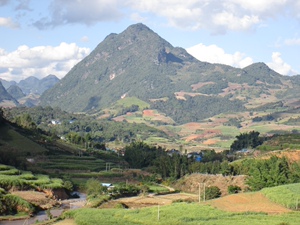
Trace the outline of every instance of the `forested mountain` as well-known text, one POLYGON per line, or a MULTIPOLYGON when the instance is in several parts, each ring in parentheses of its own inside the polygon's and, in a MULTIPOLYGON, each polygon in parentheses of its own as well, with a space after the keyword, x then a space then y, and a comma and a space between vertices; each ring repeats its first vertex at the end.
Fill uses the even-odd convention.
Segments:
POLYGON ((151 109, 156 109, 170 117, 177 123, 195 122, 223 113, 252 111, 259 107, 269 107, 280 103, 282 107, 289 108, 294 99, 299 97, 300 78, 283 76, 270 69, 265 63, 255 63, 243 69, 234 68, 226 65, 208 63, 199 61, 190 55, 182 48, 174 47, 169 43, 143 24, 136 24, 130 26, 120 34, 110 34, 85 58, 80 62, 58 83, 41 96, 41 106, 59 107, 70 112, 80 112, 95 113, 110 107, 121 98, 135 97, 149 104, 151 109))

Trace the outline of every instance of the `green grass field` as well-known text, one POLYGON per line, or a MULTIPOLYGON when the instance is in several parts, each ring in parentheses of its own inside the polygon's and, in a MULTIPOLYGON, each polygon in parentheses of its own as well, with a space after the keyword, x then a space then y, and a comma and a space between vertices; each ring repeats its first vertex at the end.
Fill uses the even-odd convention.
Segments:
POLYGON ((82 209, 69 211, 64 214, 65 218, 73 218, 77 225, 100 224, 111 225, 109 224, 120 225, 134 225, 139 224, 148 225, 163 224, 174 225, 193 224, 197 225, 201 224, 210 225, 224 224, 245 225, 278 225, 282 224, 295 225, 300 223, 300 213, 296 212, 278 215, 268 215, 264 213, 230 213, 215 209, 210 206, 197 203, 173 203, 172 205, 166 206, 145 208, 132 210, 120 209, 82 209))
POLYGON ((261 192, 268 198, 272 201, 279 204, 291 209, 299 209, 300 207, 300 183, 295 183, 297 184, 292 184, 277 186, 278 187, 266 188, 262 189, 261 192))
MULTIPOLYGON (((293 225, 300 224, 300 212, 296 211, 288 213, 276 214, 259 213, 249 212, 242 213, 232 212, 227 212, 217 209, 206 203, 192 203, 180 202, 165 206, 150 207, 138 209, 92 209, 84 208, 67 212, 64 214, 64 218, 70 218, 74 219, 77 225, 99 224, 104 224, 108 225, 112 224, 117 225, 125 224, 132 225, 140 224, 147 225, 163 224, 178 225, 189 224, 194 225, 198 224, 213 225, 225 224, 244 225, 293 225)), ((285 185, 269 188, 264 188, 261 192, 271 200, 287 207, 291 209, 295 209, 295 202, 300 196, 300 183, 295 184, 285 185)), ((151 187, 152 189, 156 187, 151 187)))
POLYGON ((28 187, 33 188, 43 188, 41 189, 48 188, 62 188, 63 186, 63 182, 61 179, 55 178, 49 178, 49 176, 45 175, 35 175, 30 172, 26 171, 17 170, 17 169, 10 166, 2 165, 0 164, 1 171, 0 172, 0 185, 3 189, 8 190, 13 187, 17 188, 21 190, 23 188, 27 189, 28 187))

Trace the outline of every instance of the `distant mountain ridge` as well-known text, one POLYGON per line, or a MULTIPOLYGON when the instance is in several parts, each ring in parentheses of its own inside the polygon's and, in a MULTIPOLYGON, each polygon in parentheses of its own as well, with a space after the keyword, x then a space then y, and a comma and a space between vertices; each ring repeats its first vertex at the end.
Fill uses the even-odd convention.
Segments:
POLYGON ((48 105, 72 112, 98 113, 112 106, 122 98, 134 97, 150 104, 150 109, 155 109, 169 117, 178 123, 195 122, 223 113, 250 111, 260 107, 269 107, 280 102, 283 107, 289 108, 289 102, 300 97, 300 81, 299 76, 290 77, 281 75, 271 69, 265 63, 255 63, 242 69, 220 64, 213 64, 199 61, 189 54, 182 48, 173 46, 143 24, 133 24, 120 34, 110 34, 85 58, 71 69, 71 71, 52 88, 44 92, 40 99, 42 107, 48 105))
POLYGON ((7 81, 0 78, 1 86, 5 89, 5 93, 2 89, 1 93, 3 93, 2 98, 0 98, 0 105, 4 107, 11 107, 15 106, 22 105, 29 107, 36 106, 39 102, 39 98, 42 93, 48 89, 54 86, 59 80, 55 75, 49 75, 41 79, 31 76, 19 82, 11 81, 7 81), (4 100, 8 100, 5 103, 4 100), (11 97, 6 97, 9 95, 11 97))
POLYGON ((28 77, 23 80, 19 81, 18 83, 14 81, 7 81, 3 79, 0 78, 0 80, 7 91, 11 86, 15 85, 19 87, 25 95, 33 94, 37 94, 40 95, 46 90, 52 87, 58 82, 59 82, 59 78, 58 78, 54 75, 51 74, 41 79, 39 79, 33 76, 28 77))

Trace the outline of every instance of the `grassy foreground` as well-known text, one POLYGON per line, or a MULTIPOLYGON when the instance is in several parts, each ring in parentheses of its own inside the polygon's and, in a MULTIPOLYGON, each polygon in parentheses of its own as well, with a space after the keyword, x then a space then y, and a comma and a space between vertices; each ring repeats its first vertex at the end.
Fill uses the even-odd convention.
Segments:
POLYGON ((121 225, 125 224, 127 225, 142 224, 146 225, 159 224, 179 225, 184 224, 200 224, 211 225, 215 224, 256 225, 262 225, 260 224, 269 225, 283 224, 287 225, 300 224, 300 212, 296 212, 278 215, 268 215, 264 213, 230 213, 215 209, 213 207, 196 203, 174 203, 171 205, 167 206, 146 208, 133 210, 119 209, 81 209, 69 211, 64 214, 65 218, 73 218, 77 225, 103 224, 110 225, 108 224, 121 225))
POLYGON ((265 188, 260 191, 268 198, 272 201, 279 204, 284 206, 290 209, 294 209, 298 210, 300 207, 300 183, 297 183, 293 184, 283 185, 279 186, 270 188, 265 188))

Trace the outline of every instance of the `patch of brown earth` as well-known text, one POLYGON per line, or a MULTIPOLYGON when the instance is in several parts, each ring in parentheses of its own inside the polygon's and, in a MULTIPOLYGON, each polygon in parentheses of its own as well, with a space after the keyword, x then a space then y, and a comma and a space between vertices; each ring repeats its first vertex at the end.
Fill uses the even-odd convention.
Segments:
POLYGON ((217 143, 218 141, 217 140, 209 139, 203 142, 204 145, 213 145, 217 143))
POLYGON ((203 134, 194 135, 190 135, 187 139, 186 137, 186 140, 200 140, 212 138, 221 134, 222 132, 219 130, 206 130, 203 134))
POLYGON ((267 159, 271 157, 272 156, 276 156, 280 158, 286 157, 284 158, 286 158, 291 162, 300 162, 300 150, 289 150, 287 151, 277 151, 271 152, 266 154, 261 157, 263 159, 267 159))
POLYGON ((173 194, 161 195, 157 195, 149 196, 151 195, 145 196, 140 196, 134 197, 122 198, 108 202, 102 205, 101 208, 113 208, 117 207, 120 203, 127 206, 129 208, 134 209, 138 208, 155 206, 160 205, 169 205, 176 201, 180 200, 185 201, 189 201, 194 202, 198 200, 198 196, 196 195, 187 194, 181 193, 177 193, 173 194))
POLYGON ((47 194, 42 192, 32 191, 15 191, 10 193, 13 195, 15 195, 33 204, 34 205, 40 206, 43 209, 48 209, 58 204, 56 200, 49 198, 47 194))
POLYGON ((56 223, 53 224, 55 225, 78 225, 76 224, 74 219, 65 219, 62 221, 60 221, 56 223))
POLYGON ((191 86, 193 91, 194 91, 206 85, 213 84, 215 83, 213 82, 200 82, 196 84, 192 84, 191 86))
POLYGON ((193 140, 200 139, 202 136, 198 134, 194 134, 190 135, 187 137, 185 139, 186 142, 189 142, 193 140))
POLYGON ((119 116, 112 119, 117 122, 121 122, 125 120, 126 120, 124 116, 125 115, 119 116))
POLYGON ((201 95, 205 96, 209 96, 207 94, 195 93, 186 92, 180 91, 182 92, 176 92, 174 93, 176 98, 177 99, 186 100, 185 95, 187 95, 193 97, 201 95))
POLYGON ((143 112, 143 116, 149 117, 153 117, 155 114, 153 110, 144 110, 143 112))
POLYGON ((237 212, 264 212, 270 214, 277 214, 282 213, 291 212, 291 210, 272 202, 261 193, 258 192, 254 193, 244 193, 232 195, 230 195, 217 199, 212 200, 206 203, 224 211, 237 212))

